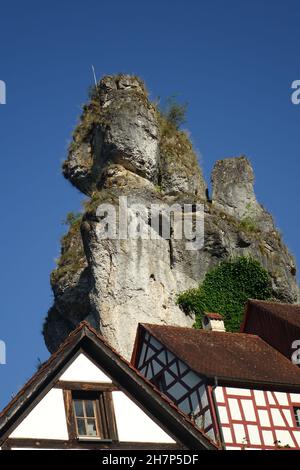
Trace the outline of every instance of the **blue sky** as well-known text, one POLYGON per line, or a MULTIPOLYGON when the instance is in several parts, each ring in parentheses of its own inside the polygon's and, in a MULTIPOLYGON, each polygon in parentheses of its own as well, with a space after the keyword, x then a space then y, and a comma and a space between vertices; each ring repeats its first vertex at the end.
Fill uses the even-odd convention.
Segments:
POLYGON ((7 84, 7 105, 0 105, 1 209, 1 292, 0 337, 7 344, 7 365, 0 365, 0 406, 1 408, 34 372, 38 356, 42 361, 48 357, 41 333, 43 320, 52 301, 49 276, 59 252, 59 240, 65 229, 61 222, 68 211, 80 209, 81 195, 64 180, 60 171, 72 130, 79 116, 81 104, 86 100, 88 87, 92 83, 91 64, 95 65, 97 75, 125 72, 138 74, 145 80, 152 97, 166 97, 175 94, 189 103, 188 124, 194 144, 201 155, 201 162, 207 181, 215 161, 220 158, 245 154, 251 159, 255 170, 257 198, 271 211, 291 251, 300 260, 298 207, 299 195, 300 106, 293 105, 290 100, 292 80, 300 79, 300 4, 295 0, 192 0, 113 1, 87 0, 83 1, 18 1, 0 2, 0 78, 7 84))

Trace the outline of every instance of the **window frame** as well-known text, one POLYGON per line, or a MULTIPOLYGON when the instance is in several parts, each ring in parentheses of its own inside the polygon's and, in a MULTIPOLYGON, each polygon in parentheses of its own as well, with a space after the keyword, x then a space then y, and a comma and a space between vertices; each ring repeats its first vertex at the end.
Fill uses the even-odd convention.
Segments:
POLYGON ((166 394, 167 388, 167 386, 165 376, 165 368, 163 368, 159 373, 152 377, 151 381, 160 391, 162 393, 166 394))
POLYGON ((103 424, 101 419, 101 415, 99 407, 99 403, 100 397, 97 393, 92 396, 87 396, 81 393, 80 396, 75 397, 72 393, 73 410, 75 423, 77 436, 80 440, 81 438, 88 439, 93 439, 97 438, 102 439, 104 438, 105 430, 103 433, 103 424), (79 432, 78 420, 82 420, 84 423, 85 431, 87 431, 87 424, 88 420, 93 420, 95 424, 96 431, 96 435, 82 434, 82 436, 79 432), (83 416, 76 416, 76 408, 75 403, 76 401, 81 402, 83 410, 83 416), (89 401, 92 403, 93 409, 93 416, 89 417, 87 415, 86 403, 89 401))
POLYGON ((300 413, 300 404, 294 404, 292 405, 293 409, 293 414, 292 414, 295 427, 300 429, 300 415, 299 418, 296 416, 296 410, 299 410, 300 413), (299 424, 298 422, 299 419, 299 424))
POLYGON ((91 391, 80 388, 76 389, 73 387, 70 389, 63 389, 67 424, 68 432, 70 441, 99 442, 119 442, 115 415, 112 394, 113 386, 111 390, 109 390, 106 383, 103 387, 99 386, 97 390, 94 389, 91 391), (97 432, 97 436, 79 435, 77 423, 77 419, 75 412, 74 402, 76 399, 83 400, 92 400, 95 404, 95 419, 97 432))

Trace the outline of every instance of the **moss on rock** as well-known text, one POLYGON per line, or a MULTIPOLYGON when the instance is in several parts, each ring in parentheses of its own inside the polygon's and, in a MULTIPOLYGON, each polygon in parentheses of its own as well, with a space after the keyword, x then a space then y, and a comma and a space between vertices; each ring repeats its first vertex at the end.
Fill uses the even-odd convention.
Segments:
POLYGON ((55 285, 65 277, 71 277, 81 271, 87 266, 87 262, 84 251, 83 246, 80 229, 82 217, 79 217, 71 224, 68 232, 61 238, 61 254, 57 261, 57 267, 51 272, 51 286, 55 285))

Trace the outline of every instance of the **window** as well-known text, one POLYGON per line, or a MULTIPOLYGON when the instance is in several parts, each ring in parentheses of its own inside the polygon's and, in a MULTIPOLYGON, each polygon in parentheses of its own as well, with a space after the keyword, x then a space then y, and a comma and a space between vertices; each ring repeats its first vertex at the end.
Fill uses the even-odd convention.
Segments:
POLYGON ((118 439, 117 434, 112 397, 111 392, 103 391, 96 392, 74 391, 72 393, 72 399, 73 415, 75 423, 75 431, 77 438, 88 439, 117 440, 118 439))
POLYGON ((298 427, 300 427, 300 407, 294 407, 294 414, 297 428, 298 427))
POLYGON ((157 388, 162 392, 165 392, 167 388, 165 378, 164 371, 160 371, 156 376, 152 378, 152 381, 157 388))
POLYGON ((100 429, 99 425, 97 405, 98 405, 96 400, 86 400, 77 398, 73 400, 75 418, 76 422, 76 428, 78 436, 87 436, 100 437, 100 429))

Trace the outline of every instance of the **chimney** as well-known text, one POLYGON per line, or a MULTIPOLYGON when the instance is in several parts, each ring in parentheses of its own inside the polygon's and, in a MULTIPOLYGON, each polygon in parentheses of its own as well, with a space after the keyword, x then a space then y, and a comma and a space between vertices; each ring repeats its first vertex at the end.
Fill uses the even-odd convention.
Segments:
POLYGON ((223 316, 217 313, 209 313, 205 312, 202 321, 202 326, 204 330, 217 331, 221 332, 225 332, 226 330, 224 325, 223 316))

